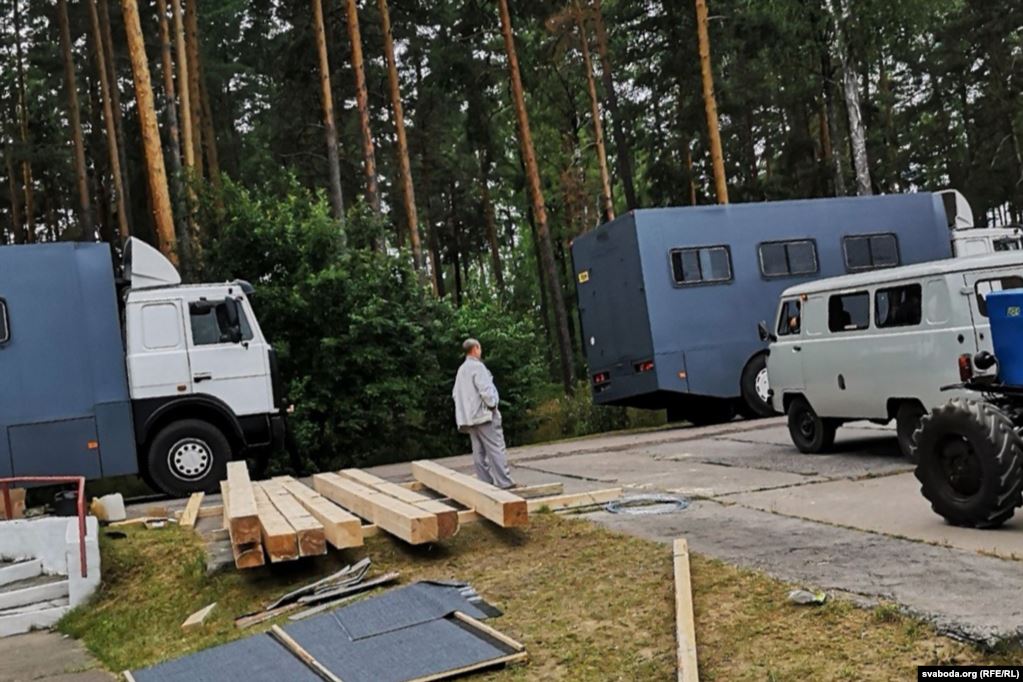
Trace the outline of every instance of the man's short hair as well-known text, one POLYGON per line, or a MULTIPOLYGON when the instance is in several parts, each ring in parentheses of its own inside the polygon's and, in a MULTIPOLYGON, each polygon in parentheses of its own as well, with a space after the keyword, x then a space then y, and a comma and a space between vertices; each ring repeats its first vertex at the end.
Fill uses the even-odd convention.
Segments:
POLYGON ((481 347, 479 341, 474 338, 467 338, 462 345, 463 351, 467 354, 471 352, 475 348, 481 347))

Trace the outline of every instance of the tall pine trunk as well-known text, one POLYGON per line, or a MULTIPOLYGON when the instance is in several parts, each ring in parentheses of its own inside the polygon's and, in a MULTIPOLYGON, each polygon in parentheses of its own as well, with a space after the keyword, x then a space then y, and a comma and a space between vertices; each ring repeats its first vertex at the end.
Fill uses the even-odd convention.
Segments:
POLYGON ((329 176, 329 195, 333 217, 343 223, 344 219, 344 207, 340 175, 337 135, 332 94, 330 70, 322 7, 322 0, 311 0, 314 36, 316 42, 320 81, 321 100, 329 176))
POLYGON ((155 230, 160 250, 173 264, 178 262, 172 212, 160 137, 148 64, 138 11, 135 0, 121 0, 122 11, 135 86, 135 98, 138 112, 149 191, 149 199, 153 214, 155 230))
POLYGON ((18 178, 13 159, 13 149, 12 145, 8 144, 5 149, 5 162, 8 178, 9 195, 11 207, 11 218, 12 236, 14 243, 23 243, 24 239, 23 223, 19 196, 20 192, 18 185, 18 178))
POLYGON ((708 23, 708 13, 706 0, 695 0, 698 38, 698 43, 702 88, 708 131, 708 138, 717 200, 719 204, 727 204, 729 200, 719 128, 716 100, 714 92, 713 74, 710 51, 708 23))
POLYGON ((848 0, 840 0, 840 13, 836 8, 833 0, 824 0, 833 25, 832 38, 832 46, 839 63, 842 80, 843 91, 847 112, 854 170, 856 177, 856 189, 858 195, 872 195, 872 188, 866 144, 866 132, 861 109, 859 90, 855 68, 851 65, 844 33, 843 26, 849 15, 848 0))
POLYGON ((13 18, 15 33, 15 45, 17 80, 17 112, 19 133, 22 146, 21 175, 24 204, 24 228, 21 236, 22 242, 33 243, 35 239, 34 181, 30 158, 31 154, 29 133, 27 97, 25 83, 25 69, 21 38, 21 27, 20 0, 14 0, 14 7, 13 18))
POLYGON ((492 163, 489 150, 480 154, 480 187, 482 207, 487 240, 491 257, 491 263, 496 284, 499 290, 503 292, 505 288, 504 274, 500 252, 495 211, 489 187, 489 170, 492 163))
POLYGON ((601 183, 601 200, 602 222, 613 220, 615 216, 602 122, 599 103, 588 42, 588 35, 580 6, 579 0, 574 0, 573 4, 576 22, 580 33, 580 44, 586 76, 597 157, 601 183))
POLYGON ((363 151, 364 172, 366 179, 366 198, 376 216, 380 215, 380 201, 375 159, 375 152, 370 125, 368 98, 364 68, 361 38, 356 0, 346 0, 347 27, 351 48, 351 63, 355 80, 355 93, 363 151))
POLYGON ((82 130, 75 69, 72 53, 72 44, 67 9, 67 0, 57 0, 57 14, 68 102, 68 117, 71 128, 73 159, 78 197, 79 238, 89 241, 96 239, 92 215, 91 199, 85 152, 84 139, 82 130))
POLYGON ((425 271, 414 189, 400 88, 400 84, 396 62, 387 0, 378 0, 384 44, 384 49, 388 70, 389 89, 395 124, 397 145, 396 150, 405 216, 415 267, 421 272, 425 271))
POLYGON ((638 203, 633 176, 631 149, 625 133, 624 121, 619 106, 610 58, 609 41, 602 14, 601 0, 594 0, 594 16, 596 24, 597 45, 601 63, 601 73, 605 96, 612 120, 616 151, 616 163, 625 194, 627 209, 632 210, 638 207, 638 203))
POLYGON ((203 137, 201 115, 202 105, 201 101, 198 32, 198 0, 186 0, 184 7, 185 39, 185 44, 188 56, 187 61, 187 82, 191 107, 189 112, 192 131, 193 155, 195 161, 194 172, 200 178, 204 176, 203 163, 203 137))
POLYGON ((100 84, 100 91, 110 170, 113 187, 111 202, 117 214, 119 238, 124 242, 131 235, 126 211, 122 178, 122 172, 111 97, 111 89, 107 74, 104 42, 95 0, 85 0, 88 9, 91 28, 91 37, 96 65, 96 69, 100 84))
POLYGON ((175 229, 180 255, 186 266, 191 267, 190 242, 185 219, 184 192, 182 180, 181 149, 176 86, 175 87, 173 56, 166 0, 156 0, 161 48, 161 68, 163 80, 171 176, 173 186, 175 229))
POLYGON ((114 54, 114 44, 108 5, 108 0, 99 0, 98 6, 100 23, 103 32, 104 52, 108 82, 110 83, 111 104, 114 120, 114 128, 116 132, 122 177, 121 178, 124 195, 123 204, 129 225, 133 224, 133 206, 132 202, 129 169, 126 151, 127 150, 119 85, 114 54))
POLYGON ((566 307, 555 260, 545 204, 529 122, 514 41, 514 36, 507 0, 498 0, 502 30, 508 61, 509 74, 522 154, 536 227, 539 253, 550 302, 553 309, 560 357, 561 377, 566 393, 574 392, 575 374, 566 307))

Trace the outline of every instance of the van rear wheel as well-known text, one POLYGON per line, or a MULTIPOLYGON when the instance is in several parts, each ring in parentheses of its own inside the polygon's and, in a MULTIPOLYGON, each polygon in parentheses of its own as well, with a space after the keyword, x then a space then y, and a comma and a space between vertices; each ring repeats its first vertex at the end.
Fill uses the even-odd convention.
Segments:
POLYGON ((896 414, 896 428, 898 443, 903 456, 912 462, 917 462, 916 449, 912 437, 919 427, 921 419, 926 413, 923 407, 917 402, 908 402, 900 405, 896 414))
POLYGON ((196 492, 216 492, 220 481, 226 478, 227 463, 232 455, 230 443, 220 430, 208 422, 197 419, 184 419, 167 425, 160 430, 152 440, 148 450, 146 462, 149 476, 160 490, 175 497, 183 497, 196 492))
POLYGON ((814 454, 824 452, 830 449, 834 443, 837 427, 837 422, 819 417, 805 398, 800 396, 793 399, 787 410, 788 424, 791 439, 799 451, 808 454, 814 454))
POLYGON ((760 353, 752 358, 747 364, 742 372, 740 388, 743 404, 743 414, 752 418, 773 416, 775 412, 770 402, 768 374, 766 353, 760 353))

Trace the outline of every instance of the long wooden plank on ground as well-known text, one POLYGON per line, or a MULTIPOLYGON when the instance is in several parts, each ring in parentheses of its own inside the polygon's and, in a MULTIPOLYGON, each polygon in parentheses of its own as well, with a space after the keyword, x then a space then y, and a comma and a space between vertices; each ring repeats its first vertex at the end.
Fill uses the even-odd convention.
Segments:
POLYGON ((313 475, 313 487, 321 494, 375 525, 411 544, 419 544, 438 540, 438 523, 435 515, 333 473, 324 473, 313 475))
POLYGON ((191 495, 181 516, 178 524, 183 528, 193 528, 198 517, 198 513, 204 498, 204 492, 198 492, 191 495))
POLYGON ((274 507, 283 515, 296 533, 299 555, 302 557, 323 555, 327 552, 324 526, 311 515, 283 486, 279 481, 269 480, 256 483, 269 498, 274 507))
POLYGON ((265 561, 262 545, 259 541, 254 542, 238 543, 234 541, 229 523, 230 515, 229 510, 230 486, 227 481, 221 481, 220 485, 223 502, 223 508, 224 526, 227 530, 231 539, 231 545, 236 567, 240 569, 250 568, 264 565, 265 561))
POLYGON ((674 541, 673 546, 674 577, 675 587, 678 673, 677 678, 679 682, 698 682, 699 678, 698 672, 694 617, 688 547, 686 539, 680 538, 674 541))
POLYGON ((337 472, 343 477, 348 478, 362 485, 373 489, 428 512, 436 515, 438 522, 438 539, 445 539, 453 536, 458 531, 458 511, 454 507, 371 474, 362 470, 353 468, 337 472))
POLYGON ((294 478, 285 476, 272 479, 278 482, 317 520, 322 524, 327 541, 336 548, 341 549, 363 545, 363 535, 360 529, 362 524, 358 518, 314 490, 294 478))
POLYGON ((260 542, 260 527, 254 495, 245 460, 230 461, 227 466, 227 481, 229 485, 228 495, 224 497, 225 526, 231 531, 232 542, 239 544, 260 542))
POLYGON ((603 504, 620 498, 622 494, 622 488, 614 488, 559 495, 555 496, 528 500, 527 505, 530 512, 534 512, 545 508, 552 511, 603 504))
POLYGON ((520 527, 528 524, 528 509, 526 500, 513 494, 430 461, 413 461, 412 466, 413 476, 432 489, 448 496, 502 527, 520 527))
POLYGON ((263 546, 271 562, 287 561, 297 559, 299 555, 297 534, 284 515, 277 510, 262 487, 254 486, 252 490, 254 495, 261 529, 263 546))

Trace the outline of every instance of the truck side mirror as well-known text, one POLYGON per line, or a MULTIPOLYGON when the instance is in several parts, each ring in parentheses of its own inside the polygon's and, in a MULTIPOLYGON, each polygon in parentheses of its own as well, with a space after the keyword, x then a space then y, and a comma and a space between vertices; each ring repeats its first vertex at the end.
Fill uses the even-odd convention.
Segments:
POLYGON ((227 327, 226 334, 230 343, 241 343, 242 337, 239 306, 237 300, 229 296, 224 298, 224 316, 227 327))
POLYGON ((777 340, 777 338, 769 329, 764 321, 760 321, 757 326, 758 330, 758 336, 762 342, 773 342, 777 340))

